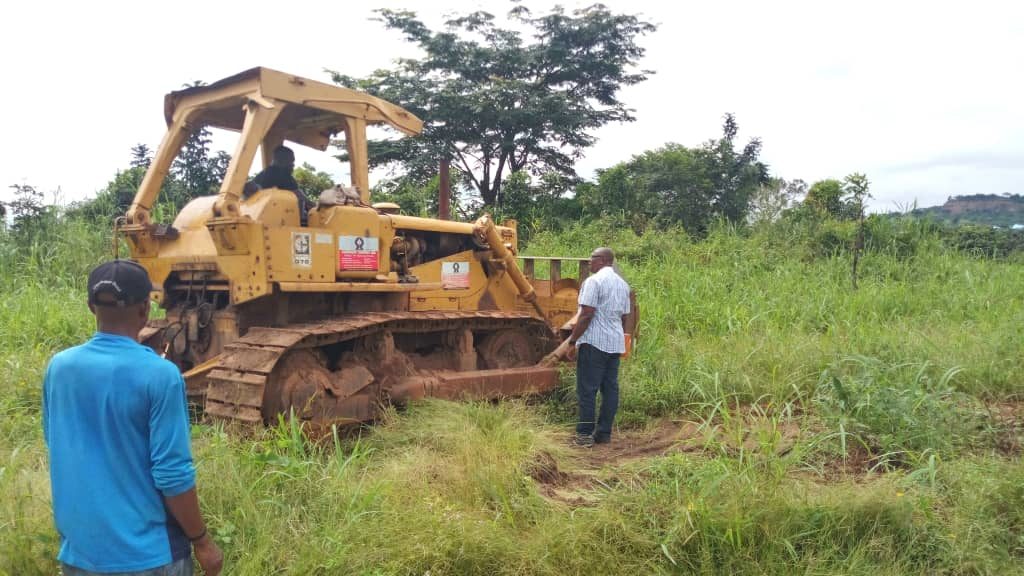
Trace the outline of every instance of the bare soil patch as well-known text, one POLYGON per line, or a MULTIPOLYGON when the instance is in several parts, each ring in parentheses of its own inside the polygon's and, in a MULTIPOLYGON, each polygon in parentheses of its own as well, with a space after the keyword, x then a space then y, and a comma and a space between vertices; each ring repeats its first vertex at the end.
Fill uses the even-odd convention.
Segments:
MULTIPOLYGON (((558 460, 546 452, 539 453, 527 472, 537 482, 540 492, 549 499, 573 506, 583 506, 596 502, 601 488, 613 485, 624 472, 622 467, 648 459, 682 453, 704 456, 724 451, 728 453, 772 451, 777 454, 787 454, 802 435, 799 425, 793 421, 780 422, 758 416, 728 425, 714 421, 703 424, 691 421, 662 420, 644 428, 620 431, 608 444, 597 444, 591 448, 574 448, 571 456, 560 466, 558 460)), ((564 438, 568 445, 572 435, 568 433, 564 438)))
MULTIPOLYGON (((601 498, 601 491, 622 482, 636 482, 638 469, 632 465, 649 459, 677 454, 687 454, 702 458, 745 454, 754 457, 761 455, 786 456, 798 444, 826 431, 821 423, 812 417, 789 418, 773 417, 753 408, 733 411, 728 419, 717 417, 704 423, 684 420, 661 420, 643 428, 620 431, 609 444, 598 444, 591 448, 571 448, 571 457, 559 459, 545 452, 540 453, 527 473, 537 482, 540 493, 550 500, 574 507, 593 505, 601 498)), ((876 451, 852 440, 846 447, 846 455, 815 451, 805 454, 814 461, 793 474, 817 483, 866 482, 883 473, 876 451)), ((1008 412, 1007 419, 1024 427, 1024 404, 1008 412)), ((564 441, 569 445, 572 435, 565 434, 564 441)))
POLYGON ((1003 456, 1018 457, 1024 452, 1024 399, 1014 399, 995 402, 991 402, 986 405, 994 428, 996 447, 1003 456))

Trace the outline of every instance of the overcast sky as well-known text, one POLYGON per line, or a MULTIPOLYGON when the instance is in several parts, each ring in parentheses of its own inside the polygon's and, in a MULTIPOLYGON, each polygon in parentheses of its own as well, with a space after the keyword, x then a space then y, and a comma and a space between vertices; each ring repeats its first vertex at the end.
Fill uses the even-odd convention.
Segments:
MULTIPOLYGON (((636 110, 637 122, 606 127, 577 169, 584 176, 671 141, 694 146, 718 134, 723 113, 736 113, 743 141, 755 135, 763 140, 763 157, 774 175, 809 181, 864 171, 872 182, 875 210, 941 204, 949 195, 983 193, 1024 193, 1024 4, 1017 2, 673 2, 669 0, 606 0, 612 10, 639 14, 660 26, 657 32, 640 40, 649 51, 640 66, 657 71, 648 81, 623 91, 623 100, 636 110)), ((60 188, 65 202, 93 195, 129 160, 129 148, 139 142, 155 147, 163 134, 162 96, 194 79, 210 82, 254 66, 263 66, 326 81, 325 67, 359 77, 416 51, 396 34, 369 20, 373 7, 418 9, 436 23, 446 13, 480 9, 504 15, 512 4, 506 1, 443 0, 429 3, 397 0, 353 2, 276 1, 60 2, 7 2, 0 11, 0 48, 3 68, 0 112, 6 137, 0 140, 0 200, 11 199, 10 184, 29 183, 48 191, 60 188)), ((327 153, 300 152, 299 158, 338 176, 341 168, 327 153)), ((526 1, 535 12, 552 4, 526 1)), ((589 3, 563 2, 567 8, 589 3)))

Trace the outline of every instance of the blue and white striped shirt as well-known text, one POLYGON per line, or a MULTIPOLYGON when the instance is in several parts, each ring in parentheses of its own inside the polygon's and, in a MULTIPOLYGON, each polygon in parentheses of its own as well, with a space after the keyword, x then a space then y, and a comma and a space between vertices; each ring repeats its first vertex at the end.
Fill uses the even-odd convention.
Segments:
POLYGON ((585 280, 581 288, 578 301, 580 306, 589 306, 595 308, 595 314, 586 330, 577 342, 577 346, 584 343, 589 344, 602 351, 611 354, 625 354, 625 346, 622 316, 630 314, 630 287, 610 266, 606 266, 585 280))

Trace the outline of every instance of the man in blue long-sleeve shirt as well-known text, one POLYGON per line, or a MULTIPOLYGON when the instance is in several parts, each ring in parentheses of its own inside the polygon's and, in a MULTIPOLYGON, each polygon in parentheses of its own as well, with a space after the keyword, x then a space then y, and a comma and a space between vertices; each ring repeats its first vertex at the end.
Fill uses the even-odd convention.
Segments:
POLYGON ((97 332, 89 342, 56 354, 48 365, 43 388, 43 428, 49 452, 54 518, 62 541, 58 556, 66 576, 110 573, 192 575, 191 549, 207 575, 219 574, 223 555, 207 533, 197 502, 184 383, 176 367, 135 340, 148 318, 151 285, 145 270, 133 261, 117 260, 99 265, 88 277, 89 307, 97 320, 97 332))

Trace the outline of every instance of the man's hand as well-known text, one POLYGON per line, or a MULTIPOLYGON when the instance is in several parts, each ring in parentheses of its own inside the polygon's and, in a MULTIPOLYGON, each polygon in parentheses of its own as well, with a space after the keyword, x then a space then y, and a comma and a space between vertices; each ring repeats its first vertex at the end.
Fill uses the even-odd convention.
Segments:
POLYGON ((565 359, 571 362, 576 360, 577 356, 577 349, 576 344, 570 343, 565 353, 565 359))
POLYGON ((204 572, 208 576, 218 576, 221 570, 223 561, 223 554, 206 532, 207 528, 204 523, 199 508, 198 498, 195 486, 182 493, 171 497, 165 497, 165 503, 183 531, 186 535, 197 534, 202 536, 192 542, 195 556, 204 572))
POLYGON ((193 543, 195 557, 206 576, 219 576, 223 563, 223 553, 207 533, 201 538, 193 543))

